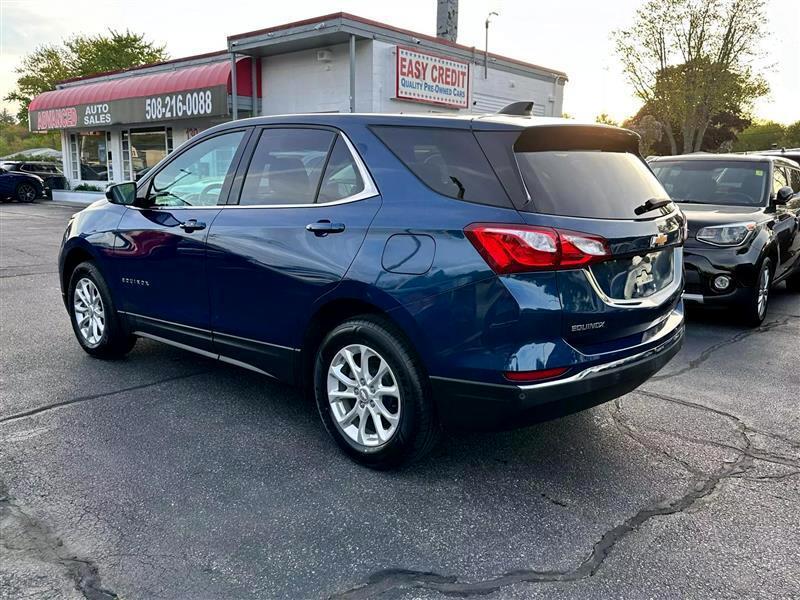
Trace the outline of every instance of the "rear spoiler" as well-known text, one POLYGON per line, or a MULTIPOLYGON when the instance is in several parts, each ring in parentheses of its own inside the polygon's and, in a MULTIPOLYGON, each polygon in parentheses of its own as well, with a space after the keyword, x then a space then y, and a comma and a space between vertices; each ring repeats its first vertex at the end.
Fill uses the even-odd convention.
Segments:
POLYGON ((640 136, 635 132, 625 129, 599 124, 582 124, 560 123, 558 124, 545 124, 528 127, 521 131, 513 146, 515 152, 559 151, 570 150, 597 150, 617 152, 629 152, 638 155, 640 136))

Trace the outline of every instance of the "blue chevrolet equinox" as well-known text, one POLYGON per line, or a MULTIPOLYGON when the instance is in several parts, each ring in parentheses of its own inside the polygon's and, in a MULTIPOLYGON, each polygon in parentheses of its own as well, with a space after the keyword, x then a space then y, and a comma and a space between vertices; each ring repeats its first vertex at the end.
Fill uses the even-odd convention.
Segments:
POLYGON ((105 198, 76 214, 67 226, 59 259, 63 296, 78 342, 92 357, 117 358, 130 351, 138 338, 149 338, 302 386, 313 395, 325 427, 343 451, 360 463, 384 469, 418 458, 431 449, 443 428, 512 428, 582 410, 632 391, 676 355, 683 341, 682 259, 686 222, 638 153, 638 136, 621 128, 501 114, 477 117, 319 114, 256 118, 221 124, 191 139, 138 181, 109 186, 105 198))

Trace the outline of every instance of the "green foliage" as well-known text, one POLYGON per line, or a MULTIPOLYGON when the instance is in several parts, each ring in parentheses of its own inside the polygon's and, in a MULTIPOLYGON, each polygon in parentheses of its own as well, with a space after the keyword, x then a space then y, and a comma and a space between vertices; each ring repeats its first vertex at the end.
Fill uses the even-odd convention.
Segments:
POLYGON ((663 137, 663 125, 651 115, 647 114, 642 114, 641 111, 636 116, 623 122, 622 126, 638 133, 640 137, 639 148, 640 154, 646 157, 653 154, 658 153, 656 149, 658 143, 662 141, 663 137))
POLYGON ((733 146, 734 151, 768 150, 774 146, 788 148, 800 147, 800 120, 787 126, 773 121, 757 121, 741 132, 733 146))
POLYGON ((17 115, 20 122, 27 125, 28 106, 31 100, 39 94, 54 89, 57 82, 67 79, 86 76, 108 71, 125 69, 168 59, 164 45, 156 45, 146 40, 143 34, 138 34, 128 31, 120 32, 109 29, 108 34, 100 34, 92 36, 80 35, 67 39, 59 45, 47 45, 41 46, 23 58, 22 62, 16 69, 18 76, 16 89, 6 96, 4 100, 20 102, 20 108, 17 115))
POLYGON ((99 192, 103 192, 104 190, 102 187, 89 184, 84 183, 74 186, 73 191, 84 191, 99 192))
POLYGON ((615 32, 616 49, 626 75, 636 94, 647 106, 652 115, 662 124, 672 153, 679 152, 678 137, 683 153, 703 149, 705 135, 716 119, 725 112, 735 115, 747 114, 754 100, 768 93, 767 81, 752 69, 754 59, 761 56, 760 44, 766 35, 766 10, 764 0, 648 0, 637 10, 632 27, 615 32))
POLYGON ((796 148, 800 147, 800 120, 797 121, 784 127, 784 135, 780 143, 781 146, 787 148, 796 148))
POLYGON ((619 126, 619 123, 612 118, 606 113, 602 113, 596 117, 595 121, 600 124, 604 124, 614 126, 619 126))
POLYGON ((58 164, 59 166, 63 163, 61 159, 53 156, 41 156, 26 154, 23 152, 22 152, 7 156, 9 160, 21 161, 30 162, 48 162, 58 164))
MULTIPOLYGON (((61 136, 59 131, 54 131, 46 133, 31 133, 26 126, 13 122, 10 123, 4 120, 0 122, 0 156, 5 156, 14 153, 21 153, 28 149, 46 147, 61 150, 61 136)), ((37 157, 36 160, 45 160, 37 157)))

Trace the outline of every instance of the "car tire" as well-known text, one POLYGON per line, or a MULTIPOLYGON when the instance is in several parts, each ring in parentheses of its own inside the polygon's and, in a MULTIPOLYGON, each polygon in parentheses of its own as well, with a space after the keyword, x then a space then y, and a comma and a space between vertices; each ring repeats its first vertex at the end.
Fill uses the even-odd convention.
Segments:
POLYGON ((16 198, 19 202, 28 203, 34 202, 38 194, 34 185, 24 182, 17 185, 15 193, 16 198))
POLYGON ((82 348, 91 356, 104 359, 114 359, 123 357, 134 347, 137 338, 127 332, 116 309, 107 285, 98 268, 92 262, 83 262, 77 266, 71 275, 68 290, 68 310, 75 335, 82 348))
POLYGON ((761 325, 765 318, 768 305, 769 295, 770 288, 772 284, 772 260, 769 258, 764 258, 759 269, 756 281, 749 295, 744 307, 744 320, 747 325, 754 327, 761 325))
POLYGON ((440 436, 440 428, 435 413, 429 384, 419 359, 407 340, 387 319, 366 314, 341 323, 324 338, 317 352, 314 369, 314 393, 319 413, 328 432, 344 452, 358 463, 377 470, 396 468, 420 459, 434 447, 440 436))

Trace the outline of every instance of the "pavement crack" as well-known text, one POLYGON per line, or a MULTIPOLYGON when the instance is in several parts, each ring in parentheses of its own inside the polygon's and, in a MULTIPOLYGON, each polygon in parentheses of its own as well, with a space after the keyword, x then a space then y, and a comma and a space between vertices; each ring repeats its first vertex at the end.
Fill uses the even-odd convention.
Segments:
POLYGON ((793 318, 788 317, 787 318, 764 323, 759 327, 739 332, 731 337, 712 345, 705 349, 695 358, 690 360, 687 366, 673 372, 651 377, 649 381, 660 381, 682 375, 695 369, 711 357, 717 351, 727 346, 737 343, 754 335, 767 332, 778 327, 787 325, 793 318))
MULTIPOLYGON (((674 499, 659 502, 644 508, 622 523, 605 532, 594 545, 590 554, 575 568, 568 570, 518 570, 488 579, 471 583, 459 582, 457 577, 426 572, 396 569, 379 571, 371 575, 364 584, 341 593, 335 594, 330 598, 345 600, 355 600, 371 598, 393 589, 425 589, 449 596, 463 597, 473 595, 487 595, 511 584, 520 583, 561 582, 575 581, 594 575, 619 541, 637 530, 648 521, 659 516, 668 516, 685 511, 701 499, 711 494, 723 479, 744 475, 752 466, 753 457, 749 455, 750 440, 746 437, 745 447, 740 449, 738 457, 733 462, 725 462, 717 472, 707 476, 702 475, 687 463, 658 448, 662 454, 686 467, 695 476, 692 483, 683 495, 674 499)), ((634 428, 615 419, 618 424, 642 444, 643 439, 634 428)), ((649 448, 653 445, 644 443, 649 448)))
POLYGON ((20 555, 24 559, 33 559, 60 566, 79 592, 88 600, 113 600, 119 598, 116 593, 102 586, 98 566, 92 561, 86 558, 76 556, 50 528, 24 510, 13 498, 4 484, 0 481, 0 520, 4 534, 0 540, 0 548, 5 556, 11 557, 20 555))
MULTIPOLYGON (((436 592, 445 596, 462 597, 491 594, 507 586, 520 583, 571 582, 587 578, 595 575, 618 543, 653 519, 682 513, 713 493, 724 480, 745 479, 752 482, 770 481, 798 475, 798 471, 767 477, 749 476, 756 459, 776 462, 776 456, 784 465, 798 467, 797 461, 765 452, 752 447, 751 435, 755 434, 780 439, 772 434, 755 429, 731 413, 686 400, 639 390, 644 394, 667 403, 674 403, 721 417, 732 422, 742 441, 740 446, 713 442, 734 452, 735 458, 722 460, 713 473, 703 473, 686 461, 673 455, 650 440, 621 414, 622 408, 619 399, 614 402, 610 411, 611 417, 619 431, 645 447, 682 466, 693 478, 684 493, 678 497, 659 501, 643 508, 626 520, 603 533, 593 546, 588 556, 574 568, 565 570, 547 570, 525 569, 513 571, 472 582, 461 582, 458 576, 403 569, 386 569, 374 572, 362 584, 330 596, 334 600, 364 600, 377 597, 387 592, 402 589, 419 589, 436 592)), ((712 441, 681 436, 689 441, 708 444, 712 441)), ((659 431, 671 435, 676 432, 659 431)))
POLYGON ((24 411, 0 418, 0 424, 6 423, 33 416, 52 410, 75 404, 107 397, 122 393, 144 389, 166 383, 197 376, 206 373, 206 371, 199 371, 186 374, 165 378, 151 382, 101 393, 82 396, 47 405, 24 411))

